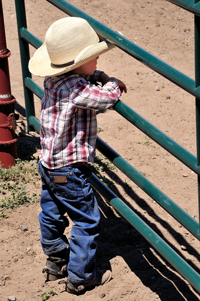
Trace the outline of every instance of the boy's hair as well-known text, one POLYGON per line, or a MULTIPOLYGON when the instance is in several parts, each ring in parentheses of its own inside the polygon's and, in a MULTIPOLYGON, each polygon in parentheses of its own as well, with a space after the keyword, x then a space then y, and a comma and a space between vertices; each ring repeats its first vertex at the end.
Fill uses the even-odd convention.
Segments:
POLYGON ((29 69, 32 74, 43 77, 48 76, 57 76, 72 70, 82 65, 96 57, 113 48, 113 44, 105 40, 100 40, 98 36, 94 30, 85 19, 74 17, 67 17, 54 22, 48 29, 45 36, 45 41, 41 47, 36 52, 29 62, 29 69))

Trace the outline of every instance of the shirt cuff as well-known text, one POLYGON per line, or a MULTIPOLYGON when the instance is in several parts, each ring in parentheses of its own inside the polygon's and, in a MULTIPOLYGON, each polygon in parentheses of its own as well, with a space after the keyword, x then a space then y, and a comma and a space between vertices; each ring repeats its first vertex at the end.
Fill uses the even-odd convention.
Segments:
POLYGON ((92 76, 91 77, 91 82, 101 82, 101 74, 105 72, 99 70, 95 70, 92 76))

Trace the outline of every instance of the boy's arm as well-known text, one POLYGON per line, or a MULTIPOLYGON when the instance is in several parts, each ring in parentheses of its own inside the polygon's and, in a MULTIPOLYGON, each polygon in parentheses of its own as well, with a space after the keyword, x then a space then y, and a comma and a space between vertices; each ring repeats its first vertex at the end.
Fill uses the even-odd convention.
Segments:
POLYGON ((116 78, 110 77, 102 71, 95 70, 94 75, 85 77, 86 81, 84 82, 81 80, 77 82, 76 86, 74 86, 74 90, 70 97, 72 102, 78 107, 87 109, 104 110, 111 108, 118 101, 120 96, 123 91, 126 92, 127 90, 125 84, 116 78), (102 85, 97 85, 97 81, 98 82, 102 83, 102 85))
POLYGON ((114 77, 109 77, 106 73, 102 72, 100 76, 100 80, 101 78, 100 83, 101 81, 102 85, 106 85, 105 84, 110 81, 115 81, 119 87, 122 94, 122 92, 123 92, 127 93, 127 88, 125 84, 120 80, 114 77))
POLYGON ((114 77, 110 77, 104 72, 99 70, 95 70, 94 74, 88 77, 87 79, 90 80, 91 83, 95 83, 98 82, 102 83, 103 86, 110 81, 115 81, 119 87, 122 94, 122 92, 128 93, 127 92, 127 88, 125 84, 120 80, 114 77))

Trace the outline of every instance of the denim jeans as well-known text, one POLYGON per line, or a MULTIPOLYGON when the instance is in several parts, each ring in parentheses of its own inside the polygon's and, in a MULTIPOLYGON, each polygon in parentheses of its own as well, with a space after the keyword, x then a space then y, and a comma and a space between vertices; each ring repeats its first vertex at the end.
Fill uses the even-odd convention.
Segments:
POLYGON ((95 277, 96 266, 96 262, 95 258, 97 246, 96 239, 99 234, 99 230, 100 214, 97 202, 92 188, 88 180, 91 173, 90 169, 85 166, 76 167, 70 166, 55 170, 46 169, 39 161, 39 171, 42 179, 41 200, 41 205, 42 211, 39 215, 39 219, 41 232, 41 243, 43 250, 46 255, 51 255, 64 249, 70 246, 70 252, 68 268, 68 278, 71 283, 84 283, 89 281, 95 277), (64 234, 66 226, 66 213, 74 224, 71 231, 70 244, 64 234))

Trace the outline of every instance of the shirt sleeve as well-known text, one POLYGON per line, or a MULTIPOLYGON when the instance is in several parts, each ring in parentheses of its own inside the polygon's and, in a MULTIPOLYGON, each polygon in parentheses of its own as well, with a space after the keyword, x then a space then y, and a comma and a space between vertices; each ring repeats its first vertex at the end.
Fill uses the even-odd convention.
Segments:
MULTIPOLYGON (((112 79, 112 80, 108 81, 104 86, 99 85, 95 85, 88 81, 82 78, 81 80, 77 81, 77 83, 74 87, 73 91, 71 94, 70 99, 76 107, 78 107, 87 109, 104 110, 110 108, 118 101, 120 96, 121 96, 121 92, 118 86, 116 81, 112 79)), ((95 71, 97 72, 95 75, 97 79, 100 75, 99 72, 102 73, 99 71, 95 71)))
POLYGON ((93 74, 94 75, 87 76, 86 79, 87 80, 94 84, 98 82, 101 82, 101 74, 105 72, 99 70, 95 70, 93 74))

